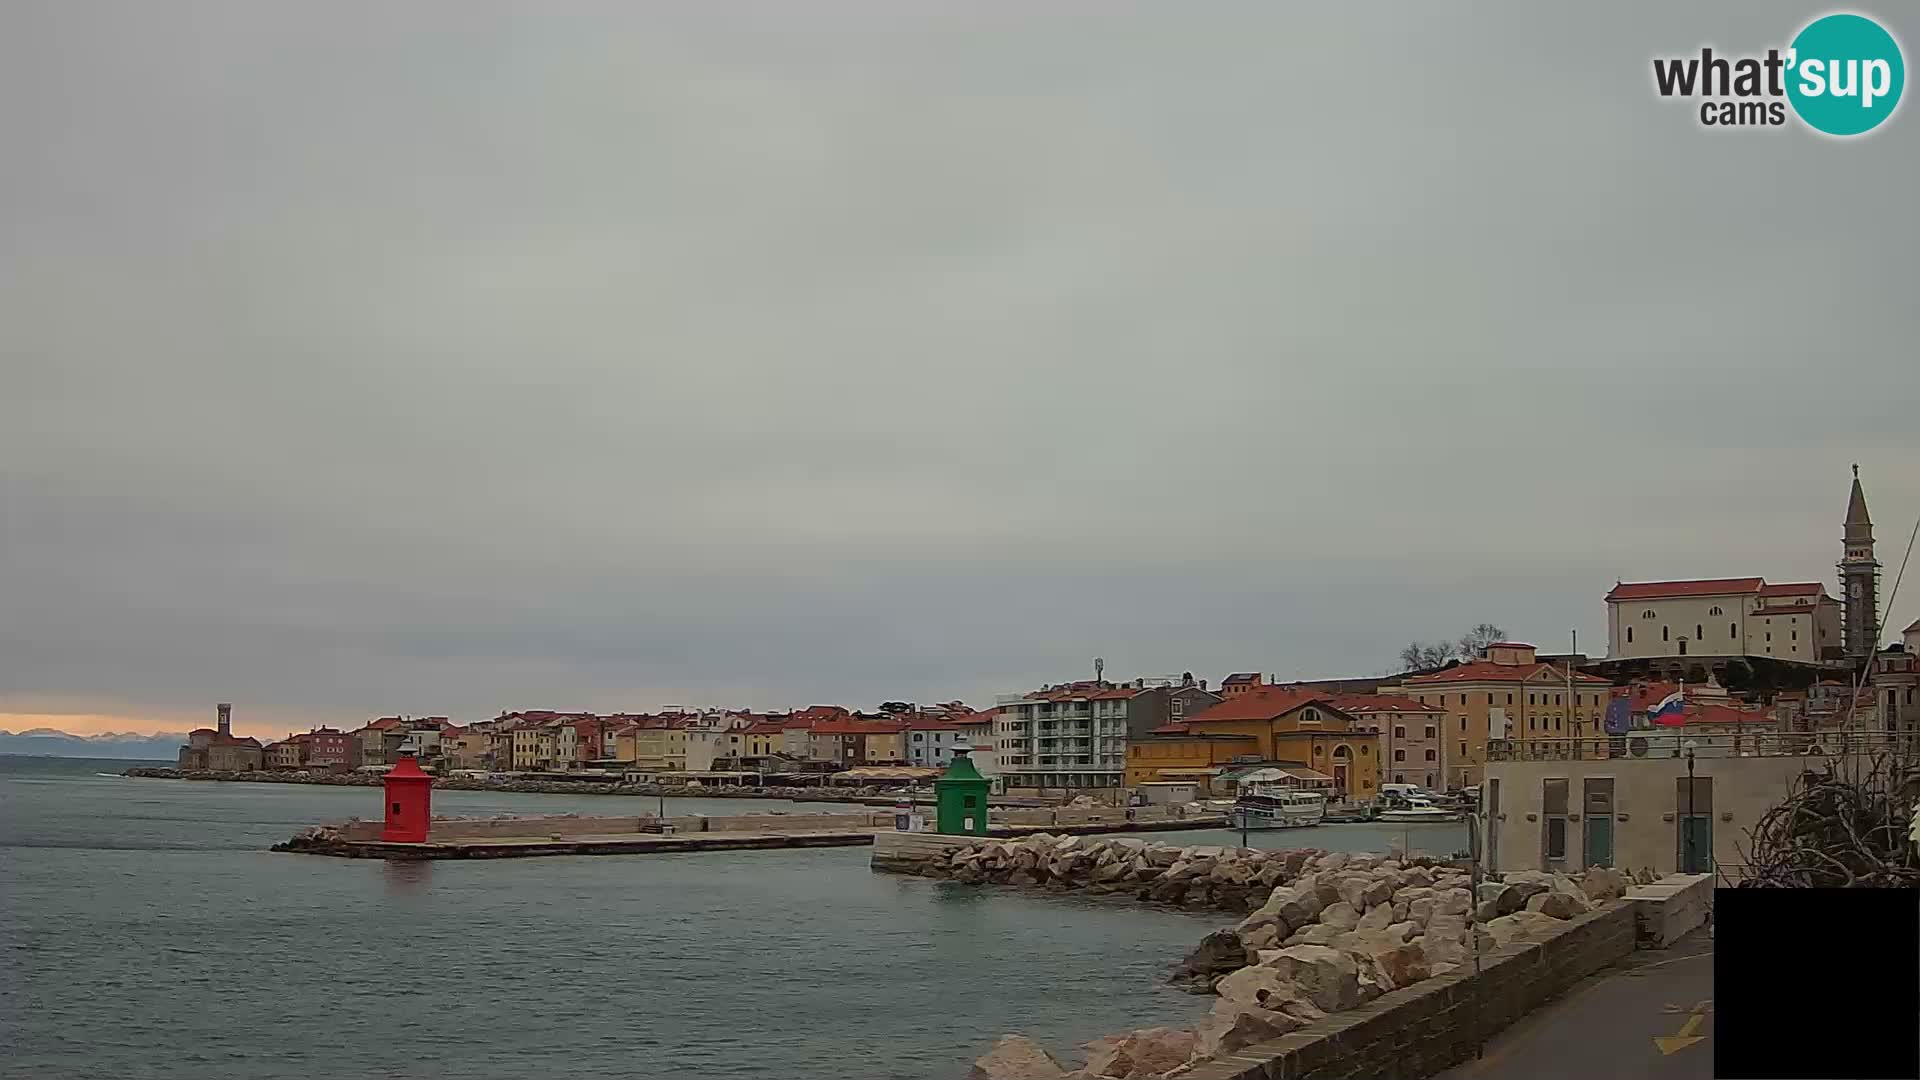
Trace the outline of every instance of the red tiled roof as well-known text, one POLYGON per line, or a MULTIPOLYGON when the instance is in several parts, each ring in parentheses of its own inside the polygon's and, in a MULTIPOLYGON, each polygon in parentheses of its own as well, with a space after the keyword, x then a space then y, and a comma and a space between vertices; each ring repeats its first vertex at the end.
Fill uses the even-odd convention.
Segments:
POLYGON ((785 725, 772 721, 761 721, 751 725, 744 730, 749 734, 760 734, 765 735, 782 733, 785 729, 785 725))
POLYGON ((1385 694, 1346 694, 1330 696, 1327 700, 1335 708, 1349 713, 1384 712, 1431 712, 1438 713, 1446 711, 1435 706, 1424 704, 1405 696, 1385 694))
POLYGON ((1264 685, 1251 688, 1246 692, 1224 700, 1186 718, 1187 723, 1205 720, 1269 720, 1311 703, 1329 704, 1332 696, 1322 691, 1280 686, 1264 685))
POLYGON ((1759 592, 1765 583, 1759 576, 1728 579, 1711 579, 1633 583, 1619 583, 1605 596, 1607 601, 1617 601, 1734 594, 1759 592))
POLYGON ((1766 584, 1759 590, 1761 596, 1781 596, 1824 595, 1824 585, 1818 582, 1766 584))
MULTIPOLYGON (((1497 664, 1491 661, 1475 661, 1433 673, 1409 677, 1405 680, 1406 684, 1425 686, 1443 683, 1478 682, 1519 682, 1534 678, 1543 671, 1550 672, 1557 679, 1564 681, 1564 669, 1545 663, 1518 665, 1497 664)), ((1609 683, 1605 678, 1575 672, 1573 678, 1576 683, 1591 685, 1609 683)))
POLYGON ((820 721, 810 729, 816 734, 840 735, 877 734, 898 734, 903 728, 895 722, 845 719, 820 721))

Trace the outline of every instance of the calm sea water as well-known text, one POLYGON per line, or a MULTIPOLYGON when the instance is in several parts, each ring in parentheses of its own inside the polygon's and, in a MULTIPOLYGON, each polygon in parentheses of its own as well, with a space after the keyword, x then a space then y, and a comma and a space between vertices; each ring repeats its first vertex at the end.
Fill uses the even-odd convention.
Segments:
MULTIPOLYGON (((1002 1032, 1023 1031, 1061 1051, 1111 1030, 1194 1019, 1208 1002, 1160 986, 1165 971, 1223 918, 870 873, 868 848, 397 864, 270 853, 264 849, 304 825, 379 811, 372 789, 137 780, 110 775, 131 763, 0 758, 0 1074, 38 1077, 610 1077, 956 1078, 1002 1032)), ((600 812, 627 803, 600 797, 438 792, 436 811, 457 814, 600 812)), ((670 800, 670 812, 734 813, 805 805, 726 800, 670 800)))

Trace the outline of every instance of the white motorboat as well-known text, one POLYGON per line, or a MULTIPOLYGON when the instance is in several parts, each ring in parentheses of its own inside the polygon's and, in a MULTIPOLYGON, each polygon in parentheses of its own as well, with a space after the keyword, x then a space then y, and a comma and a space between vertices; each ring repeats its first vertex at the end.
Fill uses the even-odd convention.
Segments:
POLYGON ((1436 822, 1441 823, 1463 821, 1465 816, 1462 812, 1442 807, 1424 799, 1408 799, 1400 801, 1393 808, 1381 810, 1376 817, 1377 821, 1399 823, 1436 822))
POLYGON ((1294 789, 1275 789, 1257 788, 1242 793, 1228 812, 1229 825, 1236 830, 1262 830, 1319 825, 1325 814, 1326 796, 1323 792, 1294 789))

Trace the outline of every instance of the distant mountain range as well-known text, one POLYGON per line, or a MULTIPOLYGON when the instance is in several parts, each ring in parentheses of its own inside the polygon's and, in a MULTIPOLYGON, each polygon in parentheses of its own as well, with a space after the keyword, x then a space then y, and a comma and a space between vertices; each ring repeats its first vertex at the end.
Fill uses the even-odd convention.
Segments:
POLYGON ((81 736, 47 728, 36 728, 16 733, 0 730, 0 754, 36 755, 58 757, 145 760, 173 760, 188 737, 183 733, 158 733, 148 736, 131 733, 104 733, 99 735, 81 736))

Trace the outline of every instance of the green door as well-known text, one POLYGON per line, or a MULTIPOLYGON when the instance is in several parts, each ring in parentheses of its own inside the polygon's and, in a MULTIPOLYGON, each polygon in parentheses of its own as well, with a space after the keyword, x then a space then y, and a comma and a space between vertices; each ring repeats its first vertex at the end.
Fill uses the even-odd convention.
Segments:
POLYGON ((1711 817, 1707 815, 1695 815, 1682 818, 1680 872, 1691 874, 1711 873, 1712 869, 1712 856, 1711 817))
POLYGON ((1613 863, 1613 830, 1614 822, 1612 816, 1588 816, 1585 820, 1585 866, 1611 867, 1613 863))

